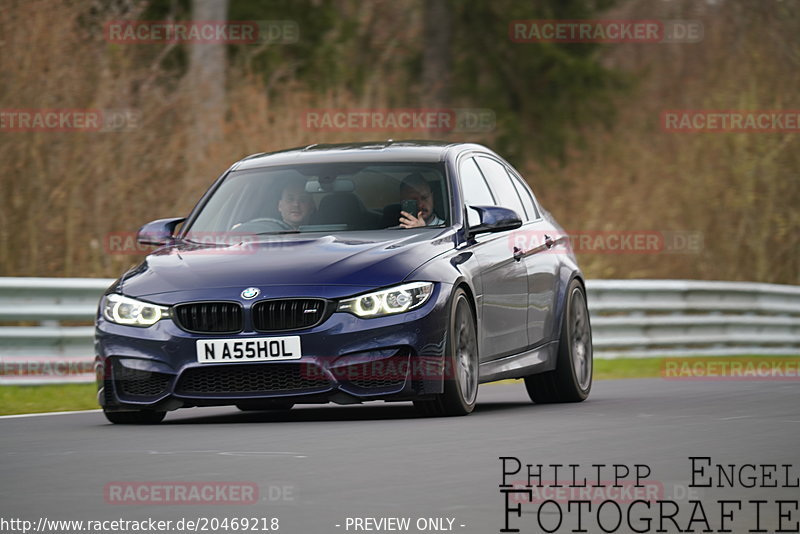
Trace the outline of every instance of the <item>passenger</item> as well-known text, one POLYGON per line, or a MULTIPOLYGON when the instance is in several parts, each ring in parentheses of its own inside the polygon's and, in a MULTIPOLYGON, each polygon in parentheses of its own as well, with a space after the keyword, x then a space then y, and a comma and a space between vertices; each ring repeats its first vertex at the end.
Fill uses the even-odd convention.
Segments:
POLYGON ((400 189, 401 200, 416 200, 419 212, 417 214, 413 214, 403 211, 400 212, 399 226, 403 228, 408 228, 440 225, 445 222, 433 212, 433 194, 429 183, 420 173, 416 172, 407 176, 401 184, 400 189))

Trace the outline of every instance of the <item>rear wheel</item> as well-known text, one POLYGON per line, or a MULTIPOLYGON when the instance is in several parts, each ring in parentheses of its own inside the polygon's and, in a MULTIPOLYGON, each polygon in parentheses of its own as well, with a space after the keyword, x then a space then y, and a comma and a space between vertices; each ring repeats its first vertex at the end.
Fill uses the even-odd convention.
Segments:
POLYGON ((553 371, 532 375, 525 378, 525 385, 531 399, 536 403, 580 402, 587 398, 591 389, 593 362, 591 329, 587 304, 583 288, 578 280, 572 280, 567 293, 567 299, 562 322, 556 367, 553 371))
POLYGON ((466 293, 458 288, 452 301, 445 357, 444 382, 444 392, 432 400, 415 401, 414 404, 423 414, 431 416, 451 416, 466 415, 472 412, 476 402, 479 376, 477 338, 474 314, 466 293))
POLYGON ((107 420, 115 424, 127 424, 137 425, 159 424, 164 418, 167 412, 161 411, 146 410, 119 412, 112 412, 104 410, 104 414, 107 420))

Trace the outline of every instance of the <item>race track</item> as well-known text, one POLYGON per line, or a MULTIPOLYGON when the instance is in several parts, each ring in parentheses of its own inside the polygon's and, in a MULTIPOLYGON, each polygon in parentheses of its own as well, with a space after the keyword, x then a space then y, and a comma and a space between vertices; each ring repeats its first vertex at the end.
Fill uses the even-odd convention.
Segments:
MULTIPOLYGON (((451 518, 453 532, 496 533, 504 526, 504 499, 497 486, 501 483, 501 456, 519 458, 523 463, 578 464, 583 474, 591 474, 591 464, 647 464, 665 497, 679 501, 694 497, 709 501, 722 498, 797 499, 797 489, 755 487, 705 490, 685 487, 690 480, 689 456, 711 456, 714 463, 792 464, 792 472, 797 474, 800 457, 800 384, 795 382, 643 380, 596 381, 590 400, 576 405, 531 405, 521 383, 482 386, 476 412, 467 418, 420 418, 409 404, 297 407, 288 413, 242 413, 233 408, 205 408, 171 412, 161 426, 145 427, 109 425, 100 413, 0 419, 0 518, 64 520, 147 519, 278 517, 279 532, 294 534, 353 532, 346 518, 410 517, 412 527, 419 518, 451 518), (108 485, 131 482, 238 482, 257 487, 257 504, 154 504, 108 502, 108 485)), ((522 517, 513 519, 522 532, 540 532, 529 502, 522 517)), ((776 515, 763 509, 763 526, 775 525, 776 515)))

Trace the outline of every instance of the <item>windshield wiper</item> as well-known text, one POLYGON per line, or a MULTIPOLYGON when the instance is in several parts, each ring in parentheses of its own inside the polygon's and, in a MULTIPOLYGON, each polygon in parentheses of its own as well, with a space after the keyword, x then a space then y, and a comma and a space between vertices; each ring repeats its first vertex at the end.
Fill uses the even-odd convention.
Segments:
POLYGON ((277 235, 294 234, 301 233, 301 231, 299 230, 285 230, 283 231, 264 232, 253 234, 256 235, 277 235))

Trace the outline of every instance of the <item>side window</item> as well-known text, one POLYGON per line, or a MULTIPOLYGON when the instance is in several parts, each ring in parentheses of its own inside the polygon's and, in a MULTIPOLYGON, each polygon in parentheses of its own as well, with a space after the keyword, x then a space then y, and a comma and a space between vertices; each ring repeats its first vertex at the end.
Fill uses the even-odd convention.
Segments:
MULTIPOLYGON (((470 205, 495 205, 496 203, 489 188, 474 159, 470 157, 462 160, 459 167, 459 172, 465 204, 470 205)), ((478 225, 480 221, 478 214, 475 210, 467 209, 468 225, 473 226, 478 225)))
POLYGON ((498 205, 514 210, 524 221, 527 218, 522 203, 515 187, 512 182, 510 177, 504 166, 495 160, 485 157, 479 156, 477 159, 480 168, 498 198, 498 205))
POLYGON ((539 215, 534 203, 533 198, 529 190, 518 177, 509 171, 510 176, 519 196, 528 215, 529 219, 538 219, 539 215))

